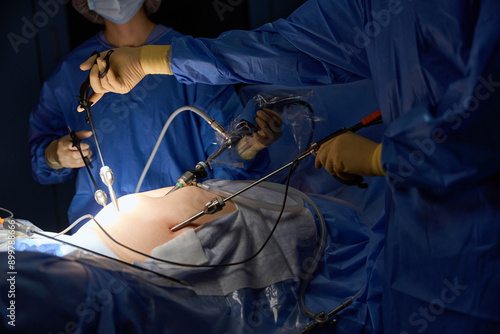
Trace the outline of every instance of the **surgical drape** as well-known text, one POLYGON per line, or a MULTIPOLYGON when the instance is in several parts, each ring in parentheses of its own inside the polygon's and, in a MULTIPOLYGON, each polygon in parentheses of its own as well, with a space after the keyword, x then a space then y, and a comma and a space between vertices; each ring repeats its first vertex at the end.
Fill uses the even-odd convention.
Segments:
MULTIPOLYGON (((174 39, 172 46, 172 71, 180 82, 227 83, 231 82, 266 83, 289 85, 342 83, 367 78, 373 79, 378 100, 387 128, 383 139, 382 164, 387 173, 386 236, 383 256, 372 255, 384 273, 384 330, 388 333, 422 332, 428 329, 434 332, 494 332, 500 329, 500 272, 496 269, 500 264, 500 203, 498 199, 500 180, 500 138, 497 131, 500 101, 500 31, 497 16, 500 11, 500 2, 492 0, 464 2, 448 1, 356 1, 310 0, 288 17, 249 32, 235 31, 224 33, 216 39, 194 39, 187 37, 174 39)), ((379 309, 372 307, 373 318, 377 318, 379 309)))

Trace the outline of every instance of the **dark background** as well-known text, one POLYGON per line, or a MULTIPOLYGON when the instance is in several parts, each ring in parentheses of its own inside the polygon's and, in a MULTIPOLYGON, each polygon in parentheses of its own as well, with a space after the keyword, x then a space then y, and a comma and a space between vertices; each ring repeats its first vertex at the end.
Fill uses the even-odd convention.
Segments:
MULTIPOLYGON (((63 184, 49 185, 40 185, 32 179, 28 142, 28 122, 30 113, 37 101, 41 86, 57 65, 67 53, 100 30, 102 26, 91 23, 74 10, 69 0, 17 0, 15 1, 2 1, 0 5, 1 43, 0 133, 0 207, 12 211, 15 217, 29 220, 47 230, 53 231, 60 230, 68 225, 66 212, 74 192, 74 181, 63 184)), ((265 23, 287 16, 306 0, 194 0, 172 1, 164 0, 158 12, 152 16, 152 20, 174 28, 182 33, 199 37, 215 37, 225 31, 235 29, 254 29, 265 23), (216 7, 222 8, 217 12, 216 7)), ((6 217, 5 213, 0 210, 0 217, 6 217)))

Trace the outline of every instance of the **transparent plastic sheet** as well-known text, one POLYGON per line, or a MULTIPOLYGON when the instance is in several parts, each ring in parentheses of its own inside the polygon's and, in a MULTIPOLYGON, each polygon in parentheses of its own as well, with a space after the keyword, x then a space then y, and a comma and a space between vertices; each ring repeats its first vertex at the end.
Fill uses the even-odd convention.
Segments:
POLYGON ((314 123, 322 120, 314 114, 314 110, 310 103, 313 92, 312 90, 273 90, 259 93, 253 98, 253 102, 260 108, 268 108, 277 111, 282 117, 283 123, 287 133, 283 133, 293 139, 292 143, 295 143, 298 151, 297 154, 308 148, 312 142, 312 136, 314 132, 314 123))
MULTIPOLYGON (((290 90, 276 90, 260 92, 248 101, 242 113, 237 117, 233 121, 226 129, 230 134, 238 134, 238 139, 246 137, 245 145, 249 147, 254 139, 252 137, 257 130, 255 119, 257 111, 265 108, 270 109, 276 112, 281 116, 282 122, 282 136, 267 148, 273 160, 286 162, 290 162, 299 154, 311 146, 316 121, 317 122, 324 120, 313 113, 314 111, 311 101, 313 95, 313 91, 308 89, 294 89, 290 90)), ((234 145, 215 158, 213 162, 214 167, 218 164, 229 165, 242 168, 246 160, 241 157, 245 149, 243 145, 234 145)), ((219 148, 223 145, 226 139, 219 135, 217 137, 219 148)))
MULTIPOLYGON (((19 288, 16 297, 18 310, 15 330, 19 332, 41 333, 58 332, 70 327, 83 332, 99 332, 116 333, 132 328, 138 333, 199 333, 202 327, 204 333, 298 333, 311 321, 301 310, 298 299, 299 288, 296 281, 285 280, 260 289, 242 288, 224 296, 200 296, 190 289, 164 279, 153 274, 81 251, 75 251, 64 257, 55 256, 55 250, 33 245, 17 253, 17 270, 23 275, 18 275, 16 283, 19 288)), ((365 250, 368 238, 366 223, 361 215, 346 203, 328 197, 312 199, 324 211, 327 224, 327 245, 317 273, 306 291, 306 305, 316 312, 329 311, 358 291, 365 281, 365 250)), ((364 327, 365 309, 361 301, 354 304, 342 317, 338 326, 348 329, 364 327)), ((3 251, 0 255, 0 266, 4 266, 6 260, 3 251)), ((0 307, 4 308, 5 296, 0 296, 0 307)), ((304 267, 311 263, 306 259, 302 259, 304 267)))

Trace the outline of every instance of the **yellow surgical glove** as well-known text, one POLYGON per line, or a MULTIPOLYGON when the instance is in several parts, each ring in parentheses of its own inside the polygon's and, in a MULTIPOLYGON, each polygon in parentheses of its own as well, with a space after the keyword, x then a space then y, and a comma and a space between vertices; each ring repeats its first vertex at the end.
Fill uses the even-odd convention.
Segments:
POLYGON ((265 108, 262 110, 258 110, 254 120, 257 125, 258 129, 252 136, 245 136, 238 142, 237 147, 238 154, 245 160, 251 160, 263 149, 275 142, 278 138, 282 136, 282 118, 278 113, 270 109, 265 108))
MULTIPOLYGON (((97 59, 97 64, 94 63, 97 57, 93 56, 79 66, 82 71, 90 70, 90 82, 93 92, 89 98, 91 102, 96 103, 106 92, 111 92, 123 94, 127 93, 131 90, 148 74, 172 74, 170 66, 171 45, 148 45, 140 47, 126 47, 114 49, 109 59, 110 66, 108 71, 103 78, 98 77, 100 73, 104 73, 107 63, 103 60, 109 51, 102 52, 97 59)), ((78 107, 78 111, 84 111, 78 107)))
POLYGON ((62 169, 63 167, 60 163, 58 159, 57 154, 58 140, 53 140, 46 149, 45 152, 45 160, 48 166, 53 169, 56 170, 62 169))
POLYGON ((381 155, 382 145, 372 141, 366 138, 351 132, 347 132, 332 139, 321 146, 317 153, 315 164, 316 168, 324 167, 330 174, 337 176, 345 180, 353 180, 352 175, 375 176, 384 176, 385 172, 382 167, 381 162, 381 155))
MULTIPOLYGON (((85 166, 77 147, 73 146, 70 135, 66 135, 57 140, 52 141, 45 150, 45 159, 48 166, 55 170, 63 168, 79 168, 85 166)), ((80 145, 83 155, 90 158, 92 154, 89 144, 81 142, 80 145)), ((77 138, 84 139, 90 137, 93 133, 90 131, 81 131, 76 132, 77 138)))
POLYGON ((172 75, 171 67, 170 63, 171 55, 171 45, 148 45, 140 47, 140 62, 143 69, 146 74, 165 74, 172 75))

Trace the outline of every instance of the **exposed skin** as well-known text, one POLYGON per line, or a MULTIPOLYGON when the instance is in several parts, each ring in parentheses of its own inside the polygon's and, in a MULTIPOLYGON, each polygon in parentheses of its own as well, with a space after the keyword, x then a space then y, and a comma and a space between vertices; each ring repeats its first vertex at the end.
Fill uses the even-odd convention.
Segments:
MULTIPOLYGON (((229 200, 220 212, 210 215, 204 215, 185 227, 178 231, 173 232, 169 229, 191 217, 205 208, 205 204, 214 199, 216 195, 194 186, 177 189, 179 190, 165 196, 172 187, 164 188, 142 193, 126 195, 118 199, 120 212, 115 212, 112 205, 105 206, 94 218, 115 240, 141 252, 151 255, 151 251, 155 248, 174 238, 188 229, 196 228, 214 219, 235 211, 237 206, 229 200)), ((128 262, 136 261, 143 262, 145 257, 130 251, 111 241, 91 219, 73 236, 77 237, 93 231, 100 241, 122 260, 128 262)))

